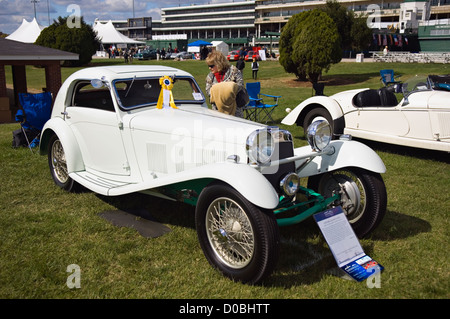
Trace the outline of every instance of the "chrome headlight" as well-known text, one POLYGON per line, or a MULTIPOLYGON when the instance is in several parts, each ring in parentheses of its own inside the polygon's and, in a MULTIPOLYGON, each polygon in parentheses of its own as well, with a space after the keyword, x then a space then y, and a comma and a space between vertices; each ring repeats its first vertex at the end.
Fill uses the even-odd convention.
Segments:
POLYGON ((251 133, 247 139, 246 144, 246 151, 250 161, 250 163, 255 163, 263 165, 269 163, 274 151, 275 146, 274 139, 270 130, 266 129, 258 130, 251 133))
POLYGON ((299 188, 300 184, 300 179, 298 175, 294 173, 288 173, 280 182, 280 187, 283 192, 289 197, 294 196, 297 192, 299 188))
POLYGON ((307 138, 308 142, 312 148, 316 151, 321 151, 325 149, 329 144, 331 140, 332 135, 330 126, 328 122, 323 120, 313 122, 308 128, 307 131, 307 138))

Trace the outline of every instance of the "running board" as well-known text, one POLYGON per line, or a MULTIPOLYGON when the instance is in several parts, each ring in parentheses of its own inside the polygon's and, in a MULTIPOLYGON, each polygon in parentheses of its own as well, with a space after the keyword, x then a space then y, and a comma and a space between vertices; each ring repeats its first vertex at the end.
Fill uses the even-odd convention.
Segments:
POLYGON ((102 195, 111 196, 111 190, 119 188, 123 188, 123 191, 115 192, 115 195, 122 194, 126 194, 128 186, 134 186, 134 183, 123 182, 104 178, 88 172, 84 171, 80 172, 75 172, 68 175, 75 181, 94 192, 102 195))

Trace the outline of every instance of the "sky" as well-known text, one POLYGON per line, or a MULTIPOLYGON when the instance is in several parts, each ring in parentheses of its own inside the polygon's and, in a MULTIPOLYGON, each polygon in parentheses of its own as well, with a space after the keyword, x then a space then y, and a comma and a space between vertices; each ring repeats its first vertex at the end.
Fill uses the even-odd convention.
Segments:
POLYGON ((64 17, 75 14, 75 10, 80 10, 80 15, 83 16, 85 22, 92 25, 96 18, 103 20, 124 20, 133 17, 133 3, 134 5, 134 17, 151 17, 156 20, 160 20, 160 9, 175 6, 183 6, 193 4, 221 3, 230 2, 234 0, 126 0, 83 0, 79 1, 71 0, 0 0, 0 32, 10 34, 16 30, 21 24, 24 18, 30 23, 35 16, 35 12, 34 8, 36 8, 36 18, 39 24, 43 26, 47 26, 60 16, 64 17), (73 4, 79 6, 74 8, 73 4))

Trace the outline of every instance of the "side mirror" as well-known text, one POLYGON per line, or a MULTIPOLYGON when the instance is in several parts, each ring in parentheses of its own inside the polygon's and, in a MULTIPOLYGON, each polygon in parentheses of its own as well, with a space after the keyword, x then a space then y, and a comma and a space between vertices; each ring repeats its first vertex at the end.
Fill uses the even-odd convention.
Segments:
POLYGON ((90 82, 92 86, 93 87, 97 89, 98 89, 104 86, 104 84, 105 84, 103 80, 99 79, 94 79, 90 81, 90 82))

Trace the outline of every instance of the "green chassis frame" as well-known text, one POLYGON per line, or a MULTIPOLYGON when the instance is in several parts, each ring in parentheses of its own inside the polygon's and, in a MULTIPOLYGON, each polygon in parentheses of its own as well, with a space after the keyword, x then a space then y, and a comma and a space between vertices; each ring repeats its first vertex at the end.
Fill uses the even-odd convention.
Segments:
MULTIPOLYGON (((288 226, 300 223, 311 216, 327 209, 330 204, 340 199, 339 194, 335 194, 329 198, 325 198, 320 194, 310 189, 300 186, 297 194, 296 199, 288 197, 281 196, 278 206, 273 210, 277 218, 277 222, 279 226, 288 226), (289 217, 281 217, 282 214, 286 215, 294 211, 294 215, 289 217), (305 200, 297 200, 300 196, 305 197, 305 200)), ((198 197, 202 189, 214 179, 199 179, 193 181, 183 182, 167 186, 161 189, 155 190, 159 193, 171 198, 191 205, 196 206, 198 197)))
POLYGON ((326 210, 328 206, 340 198, 339 194, 335 194, 329 198, 325 198, 321 195, 310 189, 300 186, 297 195, 303 195, 307 197, 305 201, 292 200, 292 198, 287 198, 281 197, 278 207, 274 210, 274 214, 277 215, 296 209, 298 210, 297 214, 291 217, 280 218, 276 219, 279 226, 288 226, 296 224, 301 222, 313 215, 322 211, 326 210))

